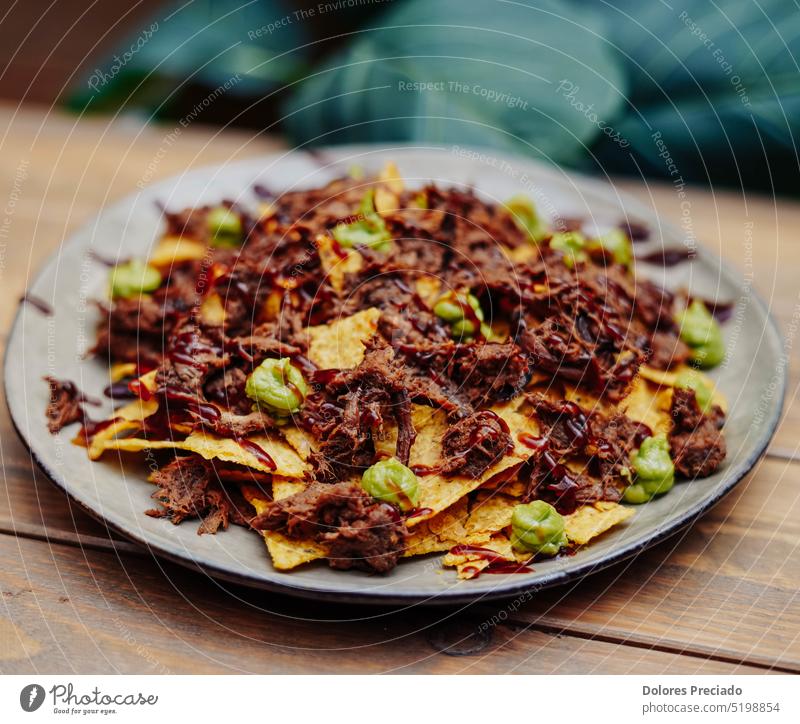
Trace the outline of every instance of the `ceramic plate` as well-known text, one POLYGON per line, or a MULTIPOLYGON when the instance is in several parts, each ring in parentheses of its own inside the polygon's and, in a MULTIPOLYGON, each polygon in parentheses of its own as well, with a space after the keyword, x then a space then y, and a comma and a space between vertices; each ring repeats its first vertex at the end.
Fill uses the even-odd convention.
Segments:
POLYGON ((107 370, 84 354, 93 341, 97 311, 91 300, 104 297, 108 271, 89 252, 113 258, 148 254, 161 229, 159 203, 171 208, 215 203, 224 198, 251 201, 253 184, 261 183, 277 191, 321 185, 354 164, 377 171, 388 158, 396 161, 408 183, 471 184, 490 199, 503 200, 520 191, 532 195, 543 214, 583 217, 602 228, 623 218, 647 224, 653 232, 651 240, 637 246, 637 253, 685 246, 684 233, 661 222, 649 209, 617 192, 611 185, 533 162, 458 148, 350 146, 309 154, 297 151, 193 171, 151 186, 109 207, 67 240, 29 286, 29 292, 51 304, 54 313, 48 317, 31 304, 20 306, 8 343, 5 364, 6 396, 15 425, 42 469, 82 507, 123 535, 149 547, 154 553, 238 583, 312 597, 358 602, 450 602, 510 595, 522 590, 547 587, 573 580, 640 552, 693 521, 734 487, 765 450, 781 412, 785 367, 779 363, 782 342, 766 308, 740 276, 700 248, 694 261, 667 268, 639 263, 636 271, 670 288, 687 287, 692 294, 738 303, 731 319, 723 326, 729 351, 726 363, 712 373, 731 405, 725 431, 729 456, 722 470, 707 479, 677 484, 670 494, 639 508, 635 517, 575 555, 537 563, 533 573, 483 576, 470 581, 458 581, 453 571, 440 568, 440 555, 403 562, 386 577, 331 570, 321 563, 287 573, 275 572, 260 537, 236 527, 217 535, 198 536, 193 523, 176 526, 143 514, 153 503, 144 465, 122 465, 112 453, 99 463, 90 463, 83 449, 70 444, 75 425, 52 437, 46 429, 44 412, 49 392, 41 377, 50 374, 75 381, 85 393, 98 395, 107 382, 107 370))

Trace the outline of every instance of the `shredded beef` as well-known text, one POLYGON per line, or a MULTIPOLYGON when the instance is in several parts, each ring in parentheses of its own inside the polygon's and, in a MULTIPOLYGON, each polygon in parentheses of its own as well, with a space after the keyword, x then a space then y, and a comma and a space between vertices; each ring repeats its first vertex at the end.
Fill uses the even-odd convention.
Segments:
POLYGON ((718 428, 725 419, 720 407, 715 407, 710 415, 703 414, 697 402, 695 392, 691 390, 674 389, 670 412, 672 419, 672 428, 668 436, 674 464, 677 472, 687 478, 707 477, 715 472, 723 462, 727 453, 725 440, 718 428))
POLYGON ((657 331, 652 336, 650 345, 651 355, 648 360, 648 365, 657 369, 664 370, 686 363, 690 355, 690 348, 673 332, 663 332, 657 331))
MULTIPOLYGON (((443 437, 439 470, 445 475, 481 476, 515 446, 502 419, 486 408, 526 393, 532 375, 545 376, 557 389, 567 382, 599 398, 601 409, 625 399, 642 363, 665 370, 689 359, 673 315, 674 295, 614 264, 604 252, 570 260, 544 237, 534 246, 504 205, 491 203, 469 188, 404 190, 395 209, 381 208, 381 219, 393 240, 387 249, 356 248, 359 264, 333 284, 318 242, 338 225, 354 222, 367 192, 363 183, 346 177, 319 188, 269 196, 271 210, 255 219, 237 208, 245 235, 235 250, 209 247, 203 260, 178 263, 166 271, 160 288, 135 300, 117 299, 103 307, 94 351, 112 361, 137 362, 140 370, 155 369, 159 410, 144 422, 143 437, 160 439, 190 427, 234 439, 278 429, 267 413, 255 411, 245 392, 246 377, 266 358, 290 357, 298 363, 311 389, 295 419, 317 443, 309 459, 311 486, 302 493, 271 505, 256 527, 325 543, 333 567, 387 571, 396 564, 407 531, 393 506, 373 501, 358 485, 347 483, 377 461, 380 440, 396 434, 395 457, 408 465, 415 436, 411 403, 428 405, 446 412, 450 425, 443 437), (375 336, 366 342, 363 361, 353 370, 317 370, 308 359, 308 329, 375 307, 381 311, 375 336), (464 289, 478 299, 487 324, 505 341, 456 342, 419 280, 438 279, 441 290, 464 289), (204 302, 218 299, 225 314, 213 323, 204 302)), ((620 500, 632 452, 650 430, 623 415, 584 410, 571 402, 529 393, 525 408, 537 416, 542 437, 529 439, 530 459, 509 471, 527 483, 526 500, 545 498, 565 514, 586 503, 620 500)), ((194 455, 177 459, 153 475, 163 509, 148 513, 178 522, 188 517, 202 518, 201 532, 213 532, 252 515, 234 484, 262 474, 241 466, 216 468, 194 455)), ((725 457, 725 444, 718 430, 724 417, 718 407, 703 416, 692 393, 674 391, 670 443, 678 472, 689 477, 711 474, 725 457)), ((53 379, 47 414, 51 431, 83 418, 80 396, 66 384, 53 379)), ((165 215, 169 233, 209 243, 208 206, 165 215)))
POLYGON ((218 371, 205 382, 203 389, 205 399, 219 404, 230 409, 234 414, 245 415, 249 413, 253 405, 253 401, 245 395, 245 388, 247 373, 237 366, 218 371))
POLYGON ((395 358, 394 350, 377 335, 367 342, 364 359, 355 369, 341 371, 323 385, 321 390, 310 395, 300 414, 300 421, 322 441, 310 458, 317 480, 333 482, 361 472, 374 463, 375 454, 375 438, 387 433, 385 422, 387 418, 394 419, 398 429, 396 456, 404 464, 408 464, 411 445, 416 437, 411 418, 409 396, 405 386, 405 375, 401 362, 395 358), (324 411, 322 417, 315 414, 324 411))
POLYGON ((622 490, 619 484, 612 481, 604 481, 570 469, 561 461, 557 453, 545 448, 531 457, 520 472, 520 478, 528 483, 524 500, 542 499, 552 504, 561 513, 565 515, 571 514, 580 506, 602 500, 616 502, 621 498, 622 490))
POLYGON ((66 426, 75 422, 83 422, 85 414, 82 403, 86 401, 85 397, 71 381, 60 380, 50 376, 43 378, 49 383, 50 394, 45 413, 48 421, 48 430, 54 435, 66 426))
POLYGON ((215 533, 220 529, 226 530, 230 522, 244 526, 252 516, 251 508, 238 491, 225 489, 221 486, 210 462, 195 454, 177 458, 151 475, 151 481, 159 487, 152 496, 164 507, 146 511, 151 517, 168 517, 175 525, 188 518, 202 518, 198 534, 215 533))
POLYGON ((588 417, 590 435, 590 439, 586 452, 590 455, 593 471, 604 481, 618 479, 630 465, 629 455, 634 448, 638 448, 642 440, 653 432, 647 426, 632 420, 622 413, 618 413, 609 417, 601 413, 594 412, 588 417))
POLYGON ((598 411, 588 412, 569 400, 553 401, 538 393, 527 397, 542 427, 541 436, 537 442, 539 448, 524 468, 522 476, 528 483, 527 499, 542 498, 551 502, 562 512, 571 513, 577 506, 601 500, 615 502, 619 500, 624 490, 624 474, 630 465, 629 453, 652 431, 621 413, 608 416, 598 411), (571 469, 565 463, 567 459, 586 462, 582 473, 571 469))
POLYGON ((514 446, 507 424, 494 412, 486 410, 477 412, 457 422, 449 427, 442 440, 442 453, 443 459, 439 470, 446 475, 457 474, 476 479, 512 450, 514 446))
POLYGON ((356 483, 345 482, 329 485, 316 482, 303 491, 272 503, 266 512, 251 521, 255 529, 279 531, 294 539, 312 539, 325 545, 328 550, 328 560, 331 567, 339 569, 357 568, 384 573, 395 567, 402 552, 407 531, 403 520, 391 505, 375 501, 356 483))

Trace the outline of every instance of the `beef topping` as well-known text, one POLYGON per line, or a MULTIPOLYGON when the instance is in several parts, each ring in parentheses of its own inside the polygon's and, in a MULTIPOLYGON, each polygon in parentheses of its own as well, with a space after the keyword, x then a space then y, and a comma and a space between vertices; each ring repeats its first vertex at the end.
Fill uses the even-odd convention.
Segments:
POLYGON ((82 403, 91 402, 71 381, 61 380, 49 376, 44 378, 49 384, 50 394, 45 414, 48 422, 48 430, 53 434, 57 433, 66 426, 75 422, 84 422, 85 414, 82 403))
POLYGON ((159 489, 151 496, 161 504, 162 508, 145 511, 152 517, 168 517, 175 525, 188 518, 198 518, 202 520, 197 534, 215 533, 220 529, 226 530, 230 522, 244 526, 252 516, 252 509, 236 488, 223 488, 210 462, 196 454, 177 458, 152 474, 151 480, 159 489))
POLYGON ((457 474, 472 478, 478 478, 493 465, 514 448, 508 426, 502 418, 492 411, 486 410, 474 413, 450 426, 442 441, 442 451, 443 459, 440 470, 445 475, 457 474))
POLYGON ((670 412, 672 420, 672 426, 669 436, 669 440, 673 461, 677 472, 688 478, 706 477, 714 473, 724 461, 727 452, 725 440, 719 430, 724 418, 722 410, 716 405, 709 414, 703 414, 698 404, 694 390, 674 389, 670 412))
POLYGON ((279 531, 293 539, 312 539, 325 545, 328 551, 328 560, 331 567, 341 569, 357 568, 383 573, 395 567, 402 552, 407 531, 404 521, 390 504, 375 501, 356 483, 345 482, 335 484, 313 483, 306 490, 272 503, 266 512, 251 521, 255 529, 279 531))

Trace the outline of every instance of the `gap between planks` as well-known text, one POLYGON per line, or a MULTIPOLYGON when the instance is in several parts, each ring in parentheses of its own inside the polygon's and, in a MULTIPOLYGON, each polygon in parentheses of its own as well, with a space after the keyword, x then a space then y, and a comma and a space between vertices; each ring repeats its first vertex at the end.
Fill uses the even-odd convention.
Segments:
MULTIPOLYGON (((690 649, 679 642, 665 641, 645 636, 633 636, 620 632, 610 632, 596 626, 582 626, 576 621, 561 624, 538 621, 533 623, 509 617, 495 624, 511 630, 532 630, 552 636, 563 636, 579 640, 598 642, 728 664, 747 666, 767 671, 782 673, 800 673, 800 665, 780 664, 761 657, 743 658, 735 653, 709 649, 701 645, 690 649)), ((5 519, 0 519, 0 535, 35 540, 40 542, 121 555, 153 556, 146 547, 125 541, 58 530, 50 531, 39 526, 27 524, 13 524, 5 519)), ((477 616, 487 616, 493 609, 489 606, 479 604, 476 608, 468 607, 460 614, 472 620, 477 616)))
POLYGON ((532 623, 522 620, 508 618, 497 624, 523 630, 532 629, 543 633, 557 636, 562 635, 578 639, 612 644, 717 662, 751 667, 773 672, 795 674, 800 673, 800 664, 796 665, 779 664, 761 657, 743 659, 739 654, 722 652, 717 649, 711 650, 701 645, 694 648, 688 648, 676 642, 665 642, 645 636, 637 638, 621 634, 603 633, 603 629, 592 626, 582 627, 574 621, 561 625, 542 623, 532 623))

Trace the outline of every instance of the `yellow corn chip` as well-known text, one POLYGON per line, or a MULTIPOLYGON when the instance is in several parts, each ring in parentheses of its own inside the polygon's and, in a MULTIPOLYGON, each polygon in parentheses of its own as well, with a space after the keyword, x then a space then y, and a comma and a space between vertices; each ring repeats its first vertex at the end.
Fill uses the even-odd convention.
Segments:
POLYGON ((465 525, 466 534, 471 535, 477 533, 495 533, 510 525, 514 507, 520 502, 507 494, 493 493, 479 493, 472 505, 469 516, 465 525))
POLYGON ((289 570, 306 563, 326 557, 328 552, 322 545, 312 541, 298 541, 290 539, 277 532, 271 531, 264 534, 267 547, 272 559, 273 565, 277 570, 289 570))
MULTIPOLYGON (((468 552, 449 553, 442 558, 442 565, 446 567, 453 567, 457 568, 457 574, 460 579, 469 579, 475 577, 484 569, 490 565, 492 561, 487 559, 481 551, 468 552)), ((492 538, 480 547, 494 552, 509 561, 515 561, 519 559, 512 546, 508 536, 501 534, 492 538)), ((529 560, 530 554, 522 554, 522 561, 529 560)))
POLYGON ((220 326, 224 324, 225 318, 225 310, 220 296, 216 292, 212 292, 204 299, 200 307, 200 313, 204 322, 213 326, 220 326))
POLYGON ((364 357, 364 342, 374 335, 381 312, 376 308, 368 308, 349 317, 340 319, 330 324, 306 328, 310 340, 308 358, 320 369, 349 369, 358 366, 364 357))
POLYGON ((404 189, 404 183, 397 166, 393 161, 389 161, 384 166, 379 175, 379 182, 384 185, 396 194, 401 194, 404 189))
POLYGON ((671 418, 669 412, 671 400, 671 388, 657 390, 640 376, 634 380, 629 393, 620 403, 619 410, 635 421, 644 423, 656 434, 669 432, 671 425, 671 418))
POLYGON ((468 516, 468 502, 466 498, 462 498, 451 507, 430 518, 414 528, 407 540, 403 556, 407 557, 448 550, 460 543, 466 543, 466 529, 464 524, 468 516))
MULTIPOLYGON (((436 473, 419 477, 419 500, 418 507, 427 512, 409 519, 408 526, 413 527, 451 506, 461 498, 498 474, 522 463, 525 458, 513 453, 500 460, 476 479, 459 476, 445 477, 436 473)), ((410 461, 412 467, 420 465, 434 469, 441 457, 441 442, 448 427, 446 415, 443 411, 417 405, 412 405, 412 419, 418 435, 411 450, 410 461)))
POLYGON ((706 374, 687 365, 679 365, 672 371, 665 371, 659 370, 645 366, 641 367, 639 373, 641 377, 660 387, 674 387, 678 376, 684 373, 689 372, 698 377, 713 390, 712 398, 712 402, 720 407, 726 413, 728 408, 727 400, 723 394, 718 390, 712 378, 706 374))
POLYGON ((634 515, 634 509, 615 503, 603 501, 599 501, 591 505, 586 505, 579 508, 573 513, 565 517, 565 532, 570 542, 577 545, 584 545, 591 540, 634 515))
POLYGON ((182 237, 172 236, 166 236, 158 241, 148 261, 150 265, 162 268, 181 263, 203 259, 209 251, 206 245, 200 242, 182 237))
POLYGON ((302 478, 306 470, 306 465, 294 450, 284 441, 264 436, 252 436, 247 439, 258 446, 273 459, 276 465, 275 472, 257 456, 234 440, 229 438, 220 438, 205 432, 193 432, 184 441, 162 440, 146 440, 138 438, 128 438, 107 440, 103 442, 102 449, 107 451, 113 449, 133 452, 148 449, 178 449, 196 453, 207 459, 215 459, 240 464, 261 471, 291 478, 302 478))
POLYGON ((300 480, 273 476, 272 489, 273 500, 280 500, 303 491, 308 486, 305 482, 300 480))
POLYGON ((316 440, 309 434, 300 428, 293 426, 281 427, 281 433, 289 444, 298 454, 305 462, 316 447, 316 440))
MULTIPOLYGON (((327 553, 324 547, 312 541, 298 541, 290 539, 280 533, 273 531, 264 531, 263 537, 274 566, 277 570, 289 570, 303 564, 325 557, 327 553)), ((305 488, 305 483, 295 480, 281 478, 276 476, 273 480, 273 500, 279 500, 301 491, 305 488)), ((254 507, 259 515, 266 511, 269 502, 259 490, 250 486, 246 486, 241 489, 244 496, 254 507)))
POLYGON ((416 280, 415 287, 417 292, 420 297, 431 309, 435 304, 439 297, 441 292, 441 282, 436 276, 430 275, 422 275, 416 280))
POLYGON ((362 268, 363 258, 359 251, 337 248, 333 239, 329 235, 321 234, 316 237, 316 243, 322 266, 334 290, 338 293, 343 290, 345 275, 357 272, 362 268))
POLYGON ((113 363, 109 369, 109 376, 112 382, 116 382, 122 380, 123 378, 135 375, 137 367, 136 363, 113 363))

